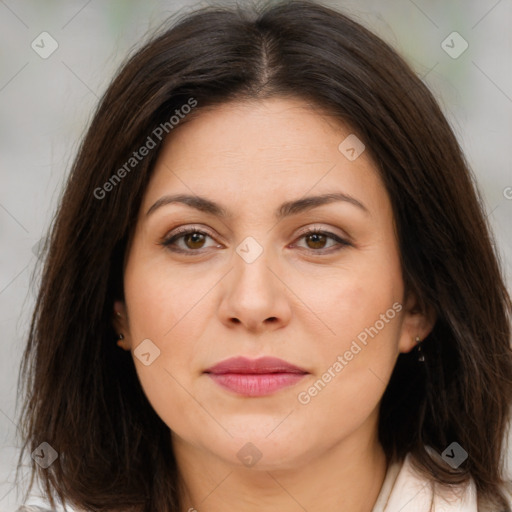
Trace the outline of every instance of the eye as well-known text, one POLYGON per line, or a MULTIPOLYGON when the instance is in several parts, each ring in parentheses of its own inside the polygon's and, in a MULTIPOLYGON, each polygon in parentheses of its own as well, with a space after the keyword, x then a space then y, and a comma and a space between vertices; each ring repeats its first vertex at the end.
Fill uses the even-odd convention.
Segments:
POLYGON ((351 246, 351 244, 334 233, 316 228, 314 228, 305 232, 300 236, 299 240, 304 238, 307 245, 309 242, 309 247, 305 247, 307 251, 315 253, 321 253, 325 252, 327 240, 331 240, 337 243, 327 248, 328 249, 335 247, 334 251, 329 250, 328 252, 333 252, 341 249, 346 246, 351 246))
POLYGON ((160 244, 175 252, 198 252, 198 249, 204 249, 204 242, 207 237, 212 238, 207 232, 196 228, 183 228, 177 230, 170 236, 162 241, 160 244), (182 247, 177 246, 176 242, 182 238, 186 247, 182 247))

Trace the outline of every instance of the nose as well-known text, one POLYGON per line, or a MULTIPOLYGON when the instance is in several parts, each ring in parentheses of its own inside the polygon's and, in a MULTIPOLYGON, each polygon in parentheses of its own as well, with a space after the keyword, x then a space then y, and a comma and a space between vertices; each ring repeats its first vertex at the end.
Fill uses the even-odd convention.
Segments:
POLYGON ((264 250, 261 255, 253 261, 249 263, 241 257, 234 255, 234 267, 223 282, 223 297, 219 312, 223 322, 231 328, 237 325, 255 333, 282 328, 289 323, 291 316, 290 289, 285 285, 286 277, 274 259, 272 263, 264 250))

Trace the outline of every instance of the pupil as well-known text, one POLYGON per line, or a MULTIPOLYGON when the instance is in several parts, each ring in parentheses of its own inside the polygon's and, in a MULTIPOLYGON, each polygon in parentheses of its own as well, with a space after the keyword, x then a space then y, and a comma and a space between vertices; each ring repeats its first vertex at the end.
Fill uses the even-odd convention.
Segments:
POLYGON ((191 243, 194 244, 199 243, 203 240, 200 239, 204 236, 202 234, 198 233, 194 233, 189 235, 189 239, 191 239, 191 243))
POLYGON ((320 244, 321 247, 323 245, 322 242, 325 242, 325 235, 315 233, 310 235, 310 240, 312 239, 313 244, 320 244))

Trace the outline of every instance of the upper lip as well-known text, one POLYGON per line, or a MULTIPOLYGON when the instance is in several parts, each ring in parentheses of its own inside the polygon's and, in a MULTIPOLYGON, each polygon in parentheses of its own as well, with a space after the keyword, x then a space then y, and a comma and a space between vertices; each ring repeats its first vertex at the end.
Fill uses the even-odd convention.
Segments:
POLYGON ((251 359, 244 357, 235 357, 224 360, 205 370, 205 373, 222 374, 230 373, 245 374, 257 374, 280 373, 308 373, 306 370, 280 359, 273 357, 261 357, 257 359, 251 359))

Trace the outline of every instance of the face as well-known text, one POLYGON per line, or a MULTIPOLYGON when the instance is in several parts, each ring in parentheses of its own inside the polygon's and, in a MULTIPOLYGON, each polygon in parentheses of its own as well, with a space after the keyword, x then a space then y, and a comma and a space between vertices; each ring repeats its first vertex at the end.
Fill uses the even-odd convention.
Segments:
POLYGON ((294 467, 312 460, 340 443, 363 444, 376 437, 378 406, 399 353, 413 349, 416 335, 423 339, 432 327, 415 308, 414 297, 405 297, 399 253, 389 197, 367 150, 362 150, 348 127, 299 100, 276 98, 259 102, 230 103, 203 112, 176 129, 166 141, 145 193, 124 268, 125 302, 115 303, 121 315, 114 325, 126 337, 119 345, 132 352, 137 373, 146 395, 158 415, 170 427, 174 445, 239 465, 247 455, 259 457, 261 469, 294 467), (218 363, 239 356, 252 360, 264 357, 277 357, 295 368, 268 363, 256 368, 231 364, 217 373, 206 372, 218 363), (178 194, 203 198, 217 205, 200 208, 161 198, 178 194), (335 193, 330 200, 306 200, 335 193))

